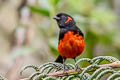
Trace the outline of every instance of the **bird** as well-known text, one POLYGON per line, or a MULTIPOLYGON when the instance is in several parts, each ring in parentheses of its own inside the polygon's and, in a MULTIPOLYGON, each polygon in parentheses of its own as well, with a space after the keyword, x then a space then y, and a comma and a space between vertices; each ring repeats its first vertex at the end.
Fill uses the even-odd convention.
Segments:
MULTIPOLYGON (((67 58, 71 58, 75 60, 75 62, 76 62, 75 58, 80 55, 81 55, 84 50, 85 46, 84 35, 82 31, 76 26, 76 23, 74 19, 69 15, 65 13, 58 13, 57 15, 52 18, 55 19, 57 23, 60 30, 59 31, 59 39, 57 49, 60 55, 58 57, 55 62, 62 63, 63 63, 64 68, 65 70, 65 61, 67 58)), ((77 67, 78 69, 78 66, 77 67)))

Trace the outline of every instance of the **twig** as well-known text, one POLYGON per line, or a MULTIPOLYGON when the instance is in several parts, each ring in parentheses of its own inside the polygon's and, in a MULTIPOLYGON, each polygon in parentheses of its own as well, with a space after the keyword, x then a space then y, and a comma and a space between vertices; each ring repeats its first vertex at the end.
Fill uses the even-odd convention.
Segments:
MULTIPOLYGON (((72 70, 67 70, 65 73, 63 70, 56 72, 47 74, 49 75, 47 76, 55 76, 56 77, 61 76, 65 76, 66 74, 70 74, 79 73, 74 69, 70 69, 72 70)), ((120 68, 120 61, 118 61, 108 64, 104 64, 98 66, 102 67, 109 67, 116 68, 120 68)), ((26 78, 24 79, 20 79, 23 80, 29 80, 26 78)), ((82 68, 83 71, 85 68, 82 68)))
MULTIPOLYGON (((76 73, 77 73, 76 70, 72 69, 73 70, 69 70, 64 73, 63 71, 59 71, 54 73, 49 73, 48 76, 61 76, 62 75, 63 76, 67 74, 76 73)), ((98 66, 102 67, 109 67, 116 68, 120 68, 120 61, 118 61, 108 64, 104 64, 98 66)), ((84 70, 84 68, 81 69, 84 70)))
POLYGON ((120 68, 120 61, 117 61, 109 64, 105 64, 99 66, 101 67, 109 67, 116 68, 120 68))
POLYGON ((76 72, 73 68, 72 70, 69 70, 65 72, 63 71, 64 70, 53 73, 49 73, 48 76, 63 76, 67 74, 73 73, 77 73, 76 72))

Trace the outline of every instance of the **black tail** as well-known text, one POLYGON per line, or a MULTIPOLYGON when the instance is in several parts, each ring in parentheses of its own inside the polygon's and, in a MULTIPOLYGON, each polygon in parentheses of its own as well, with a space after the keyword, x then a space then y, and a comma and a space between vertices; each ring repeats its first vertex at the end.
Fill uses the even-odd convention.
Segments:
MULTIPOLYGON (((63 63, 63 59, 62 56, 59 55, 55 61, 55 62, 62 63, 63 63)), ((66 60, 66 59, 65 58, 65 60, 66 60)))

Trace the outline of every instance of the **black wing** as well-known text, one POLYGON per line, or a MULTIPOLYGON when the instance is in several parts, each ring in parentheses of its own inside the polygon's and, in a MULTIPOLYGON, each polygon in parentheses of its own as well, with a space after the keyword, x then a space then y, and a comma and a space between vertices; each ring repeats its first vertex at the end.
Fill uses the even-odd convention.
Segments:
MULTIPOLYGON (((60 54, 55 61, 55 62, 62 63, 63 63, 63 60, 62 56, 60 54)), ((67 59, 65 58, 64 58, 65 61, 67 59)))

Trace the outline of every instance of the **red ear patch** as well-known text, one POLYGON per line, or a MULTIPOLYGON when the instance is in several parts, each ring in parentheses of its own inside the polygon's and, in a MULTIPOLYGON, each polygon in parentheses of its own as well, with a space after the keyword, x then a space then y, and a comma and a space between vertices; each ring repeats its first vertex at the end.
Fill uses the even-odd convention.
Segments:
POLYGON ((64 22, 67 23, 73 19, 71 17, 67 17, 69 18, 64 22))

